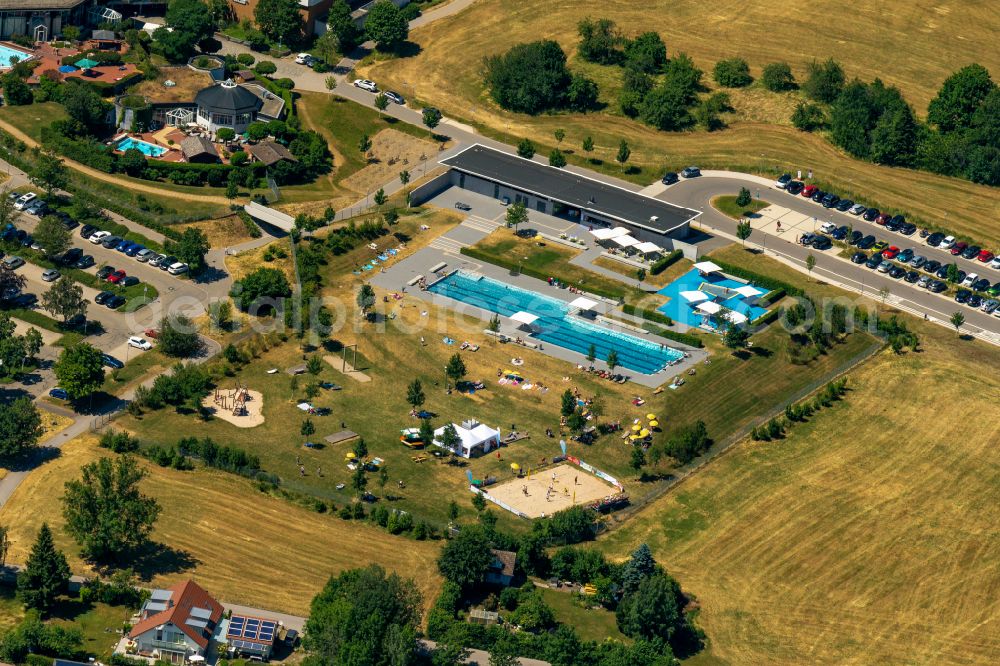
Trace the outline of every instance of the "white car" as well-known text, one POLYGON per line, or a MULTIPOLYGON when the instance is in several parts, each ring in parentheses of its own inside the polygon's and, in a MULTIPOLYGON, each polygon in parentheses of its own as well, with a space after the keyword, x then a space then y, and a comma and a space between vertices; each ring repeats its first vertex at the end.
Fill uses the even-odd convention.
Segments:
POLYGON ((847 211, 853 215, 859 215, 865 212, 867 209, 864 205, 860 204, 855 204, 847 211))
POLYGON ((33 192, 30 192, 25 194, 16 200, 14 204, 14 208, 20 211, 25 209, 27 205, 37 198, 37 194, 33 192))
POLYGON ((111 235, 111 233, 107 231, 101 230, 93 233, 89 238, 90 242, 93 244, 101 244, 103 240, 111 235))
POLYGON ((295 59, 296 64, 306 65, 310 65, 314 58, 310 54, 306 53, 300 53, 295 59))
POLYGON ((951 249, 955 245, 956 241, 955 236, 947 236, 939 243, 938 247, 941 249, 951 249))
POLYGON ((825 222, 820 227, 820 232, 824 234, 829 234, 837 229, 836 225, 830 222, 825 222))
POLYGON ((973 285, 979 278, 978 274, 974 273, 969 273, 963 281, 962 280, 961 286, 965 287, 969 287, 973 285))
POLYGON ((179 275, 185 273, 189 268, 187 264, 181 262, 177 262, 168 267, 167 272, 172 275, 179 275))
POLYGON ((131 336, 128 340, 128 346, 136 348, 144 351, 152 349, 152 344, 144 338, 139 336, 131 336))
POLYGON ((990 268, 1000 270, 1000 256, 996 256, 988 265, 990 268))
POLYGON ((378 91, 377 85, 372 81, 364 79, 358 79, 353 82, 354 86, 372 93, 377 93, 378 91))
POLYGON ((156 256, 156 253, 151 250, 145 248, 136 253, 135 258, 139 263, 145 263, 156 256))

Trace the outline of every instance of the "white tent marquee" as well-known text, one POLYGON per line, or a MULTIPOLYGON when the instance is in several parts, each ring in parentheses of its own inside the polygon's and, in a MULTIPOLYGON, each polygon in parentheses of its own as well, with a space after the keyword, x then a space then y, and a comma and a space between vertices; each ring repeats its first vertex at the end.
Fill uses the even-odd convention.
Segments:
POLYGON ((754 287, 749 285, 745 285, 736 289, 735 292, 741 296, 745 298, 751 298, 762 295, 762 291, 754 287))
POLYGON ((709 301, 699 303, 696 307, 697 310, 704 312, 708 314, 716 314, 722 310, 722 306, 717 303, 709 301))
MULTIPOLYGON (((500 431, 475 421, 466 421, 461 424, 452 424, 459 438, 458 442, 453 450, 455 454, 465 458, 470 458, 474 455, 484 454, 495 448, 499 448, 501 435, 500 431)), ((444 426, 435 430, 433 443, 440 448, 445 448, 441 442, 445 428, 444 426)))
POLYGON ((634 248, 639 252, 643 254, 649 254, 661 252, 664 249, 654 243, 647 241, 639 243, 634 248))
POLYGON ((590 299, 581 296, 569 303, 569 307, 579 309, 584 311, 593 309, 599 303, 590 299))
POLYGON ((598 240, 608 240, 619 236, 628 235, 629 231, 623 227, 617 227, 615 228, 599 228, 589 232, 598 240))
POLYGON ((613 243, 618 245, 623 248, 632 247, 640 243, 634 238, 630 236, 624 235, 626 236, 617 236, 611 239, 613 243))

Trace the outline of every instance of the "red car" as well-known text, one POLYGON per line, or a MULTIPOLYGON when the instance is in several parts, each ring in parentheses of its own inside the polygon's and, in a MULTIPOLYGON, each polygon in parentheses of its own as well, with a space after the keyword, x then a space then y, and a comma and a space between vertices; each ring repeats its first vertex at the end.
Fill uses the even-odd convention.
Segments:
POLYGON ((116 284, 120 283, 126 276, 126 272, 123 270, 118 270, 108 276, 107 279, 108 282, 116 284))
POLYGON ((143 332, 145 336, 152 339, 158 339, 160 333, 155 329, 147 329, 143 332))
POLYGON ((810 198, 814 195, 818 188, 814 185, 807 185, 802 189, 801 196, 806 198, 810 198))
POLYGON ((979 262, 986 263, 991 262, 995 257, 994 253, 987 250, 981 250, 977 258, 979 262))
POLYGON ((968 243, 963 241, 959 241, 951 248, 950 252, 952 256, 957 256, 963 253, 968 247, 968 243))
POLYGON ((888 214, 883 213, 878 216, 875 221, 879 225, 883 226, 887 224, 891 220, 892 216, 888 214))
POLYGON ((893 259, 899 254, 900 250, 897 246, 890 246, 882 251, 883 258, 887 260, 893 259))

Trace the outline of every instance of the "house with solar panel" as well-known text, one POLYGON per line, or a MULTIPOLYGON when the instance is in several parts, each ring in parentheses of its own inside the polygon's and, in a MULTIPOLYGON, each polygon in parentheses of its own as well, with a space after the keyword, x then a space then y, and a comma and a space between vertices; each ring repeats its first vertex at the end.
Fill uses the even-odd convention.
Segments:
POLYGON ((257 657, 266 662, 271 654, 279 627, 278 623, 273 620, 234 614, 229 619, 225 634, 225 640, 228 647, 227 651, 231 657, 241 657, 246 658, 257 657))
POLYGON ((142 607, 139 618, 128 634, 130 642, 126 650, 140 656, 173 664, 184 664, 194 657, 205 658, 211 646, 218 627, 223 618, 223 607, 201 587, 189 580, 166 589, 155 589, 142 607))

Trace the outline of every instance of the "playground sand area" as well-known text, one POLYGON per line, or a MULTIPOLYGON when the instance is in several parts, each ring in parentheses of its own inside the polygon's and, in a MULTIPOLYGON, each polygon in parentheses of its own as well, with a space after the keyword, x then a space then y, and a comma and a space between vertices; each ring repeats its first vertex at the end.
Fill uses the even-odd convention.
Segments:
POLYGON ((580 468, 567 463, 562 463, 554 467, 548 467, 521 478, 517 478, 486 488, 488 494, 532 518, 547 516, 576 505, 589 504, 618 492, 617 488, 580 468), (553 492, 547 493, 551 485, 553 492))
POLYGON ((234 414, 234 390, 220 390, 217 397, 216 393, 209 394, 202 402, 203 407, 215 417, 242 428, 250 428, 262 425, 265 421, 263 413, 263 397, 261 393, 256 391, 246 389, 246 400, 242 403, 245 409, 240 413, 234 414))

